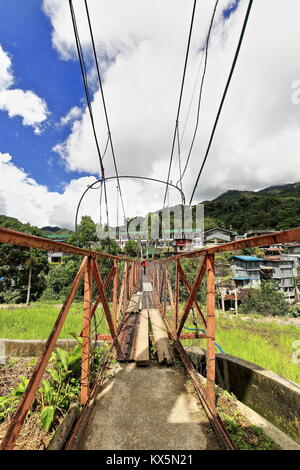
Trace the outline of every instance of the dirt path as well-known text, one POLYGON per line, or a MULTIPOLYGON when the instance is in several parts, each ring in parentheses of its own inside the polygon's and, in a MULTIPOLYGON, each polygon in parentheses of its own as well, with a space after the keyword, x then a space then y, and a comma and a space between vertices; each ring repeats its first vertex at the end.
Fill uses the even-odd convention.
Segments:
POLYGON ((300 327, 300 318, 295 318, 273 317, 267 317, 255 318, 251 316, 243 315, 238 314, 238 315, 233 314, 224 316, 222 313, 218 313, 218 318, 222 319, 223 318, 227 320, 232 320, 239 319, 246 322, 268 323, 276 323, 276 324, 289 326, 290 325, 300 327))
POLYGON ((186 379, 184 375, 174 367, 160 366, 153 364, 149 367, 139 368, 132 364, 123 364, 119 369, 115 376, 106 386, 99 396, 83 435, 79 441, 77 449, 137 450, 151 449, 156 450, 190 450, 221 449, 217 439, 212 431, 207 417, 203 409, 198 404, 194 396, 188 393, 185 387, 186 379))

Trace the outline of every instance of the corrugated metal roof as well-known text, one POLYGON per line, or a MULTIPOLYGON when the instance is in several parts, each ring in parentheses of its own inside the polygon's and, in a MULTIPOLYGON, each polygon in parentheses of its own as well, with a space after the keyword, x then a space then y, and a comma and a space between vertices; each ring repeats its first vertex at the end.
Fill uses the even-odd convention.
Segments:
POLYGON ((260 258, 255 257, 251 256, 242 256, 234 255, 236 256, 232 256, 231 258, 235 258, 239 259, 243 261, 249 262, 254 261, 262 261, 262 259, 260 258))
POLYGON ((244 277, 234 277, 230 279, 234 280, 250 280, 250 278, 244 277))

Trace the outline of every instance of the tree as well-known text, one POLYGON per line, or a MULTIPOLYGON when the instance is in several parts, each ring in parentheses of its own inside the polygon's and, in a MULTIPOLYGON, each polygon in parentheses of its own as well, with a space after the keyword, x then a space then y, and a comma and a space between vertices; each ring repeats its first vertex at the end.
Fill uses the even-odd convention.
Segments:
POLYGON ((139 246, 137 242, 133 240, 128 240, 125 245, 124 250, 124 251, 127 256, 133 257, 137 257, 139 254, 139 246))
MULTIPOLYGON (((9 302, 13 301, 17 303, 29 301, 31 297, 34 301, 39 298, 46 286, 46 275, 49 269, 47 254, 45 251, 31 248, 26 248, 5 244, 0 244, 0 276, 1 280, 0 287, 0 302, 9 302)), ((16 219, 1 216, 1 221, 3 225, 9 228, 39 236, 41 236, 41 230, 29 224, 23 224, 16 219)))
POLYGON ((81 219, 81 221, 77 228, 77 234, 75 233, 69 238, 68 243, 73 244, 82 248, 90 248, 92 243, 94 243, 98 241, 96 230, 96 225, 90 216, 85 215, 81 219))
POLYGON ((264 255, 263 251, 258 247, 249 247, 242 250, 242 255, 248 256, 259 257, 264 255))
POLYGON ((255 289, 249 289, 249 292, 243 301, 239 310, 243 313, 250 313, 259 314, 265 316, 273 316, 286 315, 289 310, 289 305, 283 293, 279 291, 277 287, 276 282, 268 280, 270 281, 262 281, 261 288, 255 289))

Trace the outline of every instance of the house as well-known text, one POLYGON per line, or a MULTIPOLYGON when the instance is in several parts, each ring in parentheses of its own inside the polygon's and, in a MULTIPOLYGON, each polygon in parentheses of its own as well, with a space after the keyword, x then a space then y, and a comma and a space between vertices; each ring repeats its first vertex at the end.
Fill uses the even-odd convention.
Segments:
MULTIPOLYGON (((55 251, 49 251, 47 252, 48 258, 48 262, 52 264, 58 264, 62 262, 62 258, 65 254, 63 252, 55 251)), ((52 239, 50 240, 55 241, 67 243, 72 234, 70 233, 64 233, 54 234, 56 233, 48 235, 47 234, 47 238, 52 239)))
POLYGON ((266 256, 272 256, 281 255, 284 251, 284 249, 280 247, 276 246, 270 246, 272 247, 264 248, 263 251, 264 251, 266 256))
POLYGON ((175 252, 193 251, 199 249, 203 246, 203 239, 201 230, 196 228, 190 229, 165 229, 163 232, 162 242, 166 242, 175 248, 175 252))
POLYGON ((249 256, 241 256, 235 255, 230 258, 231 266, 235 275, 232 279, 235 283, 236 287, 243 287, 248 288, 252 287, 254 288, 259 286, 260 282, 260 274, 261 268, 260 266, 262 259, 257 257, 249 256))
POLYGON ((48 262, 52 264, 57 264, 61 263, 62 259, 62 258, 64 254, 63 252, 57 252, 49 251, 47 252, 48 258, 48 262))
POLYGON ((279 291, 282 291, 291 302, 295 300, 295 265, 296 261, 292 258, 289 258, 285 256, 276 255, 274 256, 268 256, 264 257, 262 263, 261 267, 262 273, 262 278, 264 278, 264 273, 267 269, 269 272, 268 279, 274 279, 277 283, 279 291))
POLYGON ((249 230, 244 234, 244 238, 248 238, 256 236, 259 236, 272 233, 275 231, 273 230, 249 230))
POLYGON ((229 230, 223 228, 217 227, 205 231, 204 234, 204 245, 217 245, 229 242, 233 239, 233 233, 229 230))

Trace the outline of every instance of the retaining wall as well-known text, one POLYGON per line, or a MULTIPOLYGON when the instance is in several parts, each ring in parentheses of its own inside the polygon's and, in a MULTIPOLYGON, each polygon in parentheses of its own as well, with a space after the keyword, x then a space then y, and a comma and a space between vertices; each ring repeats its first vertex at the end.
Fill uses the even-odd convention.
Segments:
MULTIPOLYGON (((239 358, 226 354, 216 354, 216 383, 222 388, 235 395, 237 399, 254 410, 281 430, 293 438, 296 442, 300 442, 300 386, 293 382, 285 379, 272 372, 262 368, 259 366, 239 358)), ((200 348, 186 347, 185 349, 199 372, 205 371, 205 351, 200 348)))

